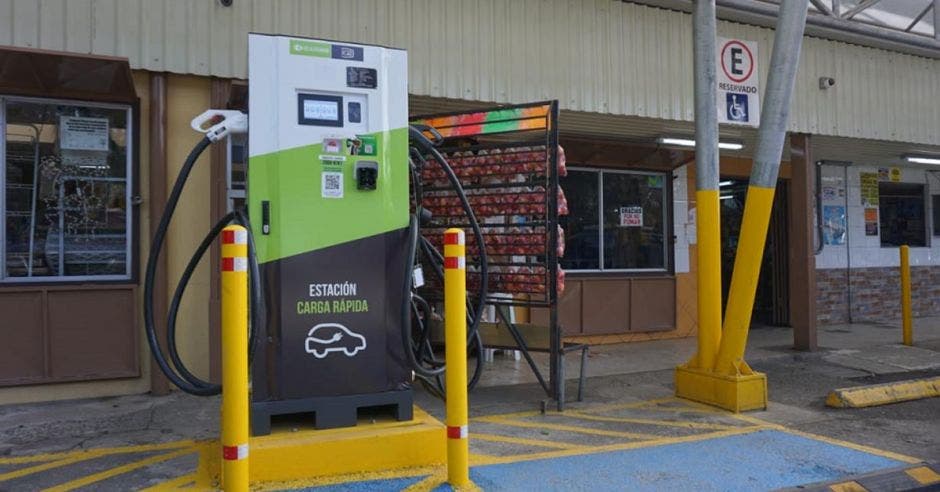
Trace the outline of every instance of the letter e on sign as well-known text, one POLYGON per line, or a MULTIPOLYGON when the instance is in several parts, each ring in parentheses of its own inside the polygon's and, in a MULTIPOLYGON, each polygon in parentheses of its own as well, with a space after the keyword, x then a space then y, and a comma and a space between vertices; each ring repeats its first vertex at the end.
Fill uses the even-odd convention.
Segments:
POLYGON ((721 59, 722 69, 727 77, 732 81, 738 83, 746 82, 750 77, 753 72, 754 66, 754 56, 750 49, 743 43, 737 40, 732 40, 725 43, 722 48, 721 59))

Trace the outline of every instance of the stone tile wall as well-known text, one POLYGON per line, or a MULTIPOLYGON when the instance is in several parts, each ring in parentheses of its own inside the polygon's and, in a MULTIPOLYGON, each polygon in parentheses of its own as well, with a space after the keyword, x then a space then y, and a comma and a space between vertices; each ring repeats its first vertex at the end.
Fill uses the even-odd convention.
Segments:
MULTIPOLYGON (((897 267, 879 267, 851 269, 851 298, 852 322, 895 322, 900 320, 900 275, 897 267)), ((817 318, 820 323, 827 324, 847 323, 849 319, 849 291, 847 287, 849 278, 846 269, 821 269, 817 272, 817 318)), ((940 316, 940 266, 911 267, 912 299, 913 317, 940 316)))

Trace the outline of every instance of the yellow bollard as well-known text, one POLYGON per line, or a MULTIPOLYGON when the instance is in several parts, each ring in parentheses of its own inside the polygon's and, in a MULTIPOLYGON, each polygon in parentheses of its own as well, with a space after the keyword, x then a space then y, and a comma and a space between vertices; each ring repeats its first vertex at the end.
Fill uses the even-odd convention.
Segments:
POLYGON ((775 187, 748 186, 740 236, 734 261, 733 274, 729 291, 722 333, 714 368, 715 373, 735 376, 751 372, 744 359, 749 330, 770 217, 774 199, 775 187))
POLYGON ((223 230, 221 254, 222 360, 222 400, 221 439, 223 460, 222 471, 222 483, 224 491, 247 491, 249 487, 249 471, 248 452, 249 430, 248 345, 248 306, 247 229, 238 225, 230 225, 223 230))
POLYGON ((447 458, 448 483, 455 488, 469 485, 468 397, 467 392, 467 349, 465 240, 464 231, 452 227, 444 233, 445 341, 447 370, 445 376, 446 396, 447 458))
POLYGON ((722 312, 721 267, 720 191, 716 190, 701 190, 696 192, 698 207, 698 231, 698 301, 699 323, 697 364, 695 367, 711 370, 714 364, 721 341, 721 316, 722 312))
POLYGON ((903 244, 900 248, 900 267, 901 289, 902 327, 903 344, 910 346, 913 344, 912 337, 912 328, 911 285, 909 257, 909 246, 903 244))

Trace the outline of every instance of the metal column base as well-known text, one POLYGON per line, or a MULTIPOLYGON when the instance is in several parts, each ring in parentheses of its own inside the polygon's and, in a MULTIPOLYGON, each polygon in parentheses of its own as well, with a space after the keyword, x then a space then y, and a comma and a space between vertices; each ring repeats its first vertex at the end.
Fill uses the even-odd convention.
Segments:
POLYGON ((683 366, 676 367, 675 380, 676 396, 725 409, 734 412, 739 412, 753 410, 762 410, 767 408, 767 380, 765 374, 756 372, 746 375, 726 375, 700 369, 683 366))
POLYGON ((261 436, 271 434, 271 417, 277 415, 308 413, 314 413, 314 425, 316 429, 327 429, 356 426, 359 408, 391 406, 393 414, 398 421, 413 420, 413 390, 404 390, 370 394, 335 396, 260 402, 254 402, 251 406, 251 421, 252 435, 261 436))

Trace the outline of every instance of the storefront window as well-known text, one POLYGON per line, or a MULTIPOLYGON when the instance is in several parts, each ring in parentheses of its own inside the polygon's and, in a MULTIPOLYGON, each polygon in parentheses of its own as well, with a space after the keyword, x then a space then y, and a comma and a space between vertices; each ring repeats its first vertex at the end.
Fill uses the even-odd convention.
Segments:
POLYGON ((3 162, 0 168, 0 214, 5 234, 0 250, 0 280, 7 282, 70 280, 114 280, 130 278, 131 216, 129 207, 131 188, 131 110, 127 106, 17 98, 0 98, 0 132, 3 162))
POLYGON ((895 247, 903 245, 914 247, 921 247, 926 246, 926 218, 924 185, 918 184, 880 182, 879 187, 879 196, 881 243, 881 247, 895 247))
POLYGON ((662 271, 668 268, 666 232, 666 175, 662 173, 649 173, 584 169, 574 169, 560 182, 568 200, 569 214, 560 221, 565 229, 566 249, 561 265, 567 270, 662 271))

